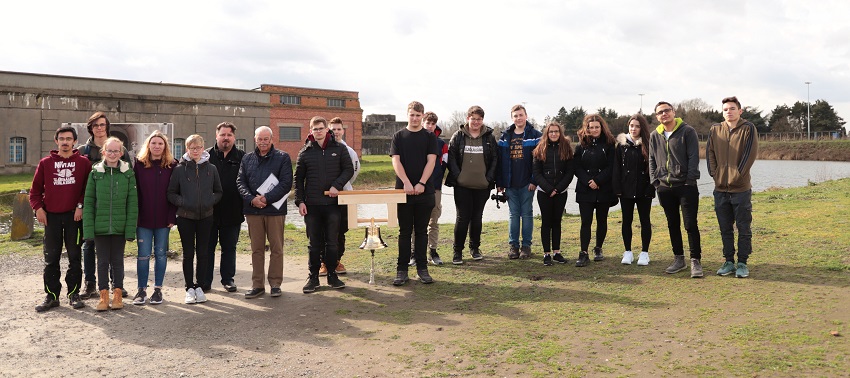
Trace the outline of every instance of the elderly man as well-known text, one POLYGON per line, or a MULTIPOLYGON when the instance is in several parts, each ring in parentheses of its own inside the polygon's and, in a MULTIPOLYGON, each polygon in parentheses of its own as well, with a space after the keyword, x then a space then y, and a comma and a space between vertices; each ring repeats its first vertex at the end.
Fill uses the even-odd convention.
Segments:
POLYGON ((286 197, 291 190, 293 176, 291 160, 287 153, 274 148, 272 141, 272 130, 265 125, 255 129, 255 150, 243 157, 237 179, 237 186, 243 201, 243 210, 248 224, 252 253, 252 288, 245 293, 246 299, 255 298, 265 293, 264 277, 265 273, 265 245, 268 240, 270 254, 268 276, 272 297, 279 297, 282 293, 280 288, 283 278, 283 239, 286 210, 286 197))

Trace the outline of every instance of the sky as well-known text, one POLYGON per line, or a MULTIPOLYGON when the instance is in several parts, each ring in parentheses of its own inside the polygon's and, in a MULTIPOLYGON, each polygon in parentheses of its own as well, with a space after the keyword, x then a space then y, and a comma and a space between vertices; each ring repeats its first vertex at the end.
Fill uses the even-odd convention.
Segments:
POLYGON ((0 42, 0 70, 9 71, 248 89, 270 84, 358 91, 364 114, 393 114, 406 121, 406 104, 417 99, 443 120, 475 104, 485 108, 485 122, 510 122, 510 106, 523 103, 537 122, 578 105, 591 112, 603 106, 623 114, 650 112, 658 101, 678 102, 699 97, 720 111, 722 97, 736 95, 744 106, 757 106, 765 115, 777 105, 806 101, 808 80, 811 100, 825 99, 846 121, 850 121, 850 2, 838 0, 814 1, 567 1, 302 1, 77 1, 49 1, 5 3, 3 27, 6 35, 0 42))

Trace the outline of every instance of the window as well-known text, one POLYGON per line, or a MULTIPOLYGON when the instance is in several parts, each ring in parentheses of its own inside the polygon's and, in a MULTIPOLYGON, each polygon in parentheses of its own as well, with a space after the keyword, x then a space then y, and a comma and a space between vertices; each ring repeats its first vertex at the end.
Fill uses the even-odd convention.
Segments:
POLYGON ((301 97, 296 95, 280 95, 280 102, 281 104, 292 105, 300 105, 301 103, 301 97))
POLYGON ((236 148, 240 150, 245 151, 246 145, 246 139, 237 139, 235 143, 236 148))
POLYGON ((297 126, 279 126, 279 141, 301 141, 301 127, 297 126))
POLYGON ((185 151, 185 139, 183 138, 175 138, 174 140, 173 153, 174 155, 178 160, 184 155, 185 151))
POLYGON ((18 164, 24 164, 25 162, 26 138, 22 137, 10 137, 10 143, 9 147, 10 154, 9 159, 9 163, 18 164))
POLYGON ((327 106, 329 107, 333 107, 344 108, 345 106, 345 100, 343 99, 333 99, 329 98, 328 100, 327 98, 327 106))

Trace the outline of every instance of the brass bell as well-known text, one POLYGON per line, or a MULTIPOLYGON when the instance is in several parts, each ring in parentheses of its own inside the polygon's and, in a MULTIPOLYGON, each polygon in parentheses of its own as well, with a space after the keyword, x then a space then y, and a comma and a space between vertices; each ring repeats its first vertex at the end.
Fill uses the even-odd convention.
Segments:
POLYGON ((365 238, 359 247, 359 249, 370 250, 376 250, 386 248, 387 244, 382 240, 380 232, 380 228, 374 223, 374 218, 373 218, 370 225, 366 227, 365 232, 365 238))

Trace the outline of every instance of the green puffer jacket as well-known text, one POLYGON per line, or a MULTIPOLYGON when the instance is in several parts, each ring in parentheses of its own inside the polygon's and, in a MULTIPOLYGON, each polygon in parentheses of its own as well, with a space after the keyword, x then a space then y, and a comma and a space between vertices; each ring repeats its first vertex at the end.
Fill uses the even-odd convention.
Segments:
POLYGON ((138 214, 138 202, 135 176, 130 164, 124 161, 119 161, 119 167, 115 168, 107 167, 104 161, 100 161, 92 166, 92 170, 87 182, 83 212, 83 238, 88 239, 93 239, 95 235, 122 235, 128 239, 135 239, 138 214))

